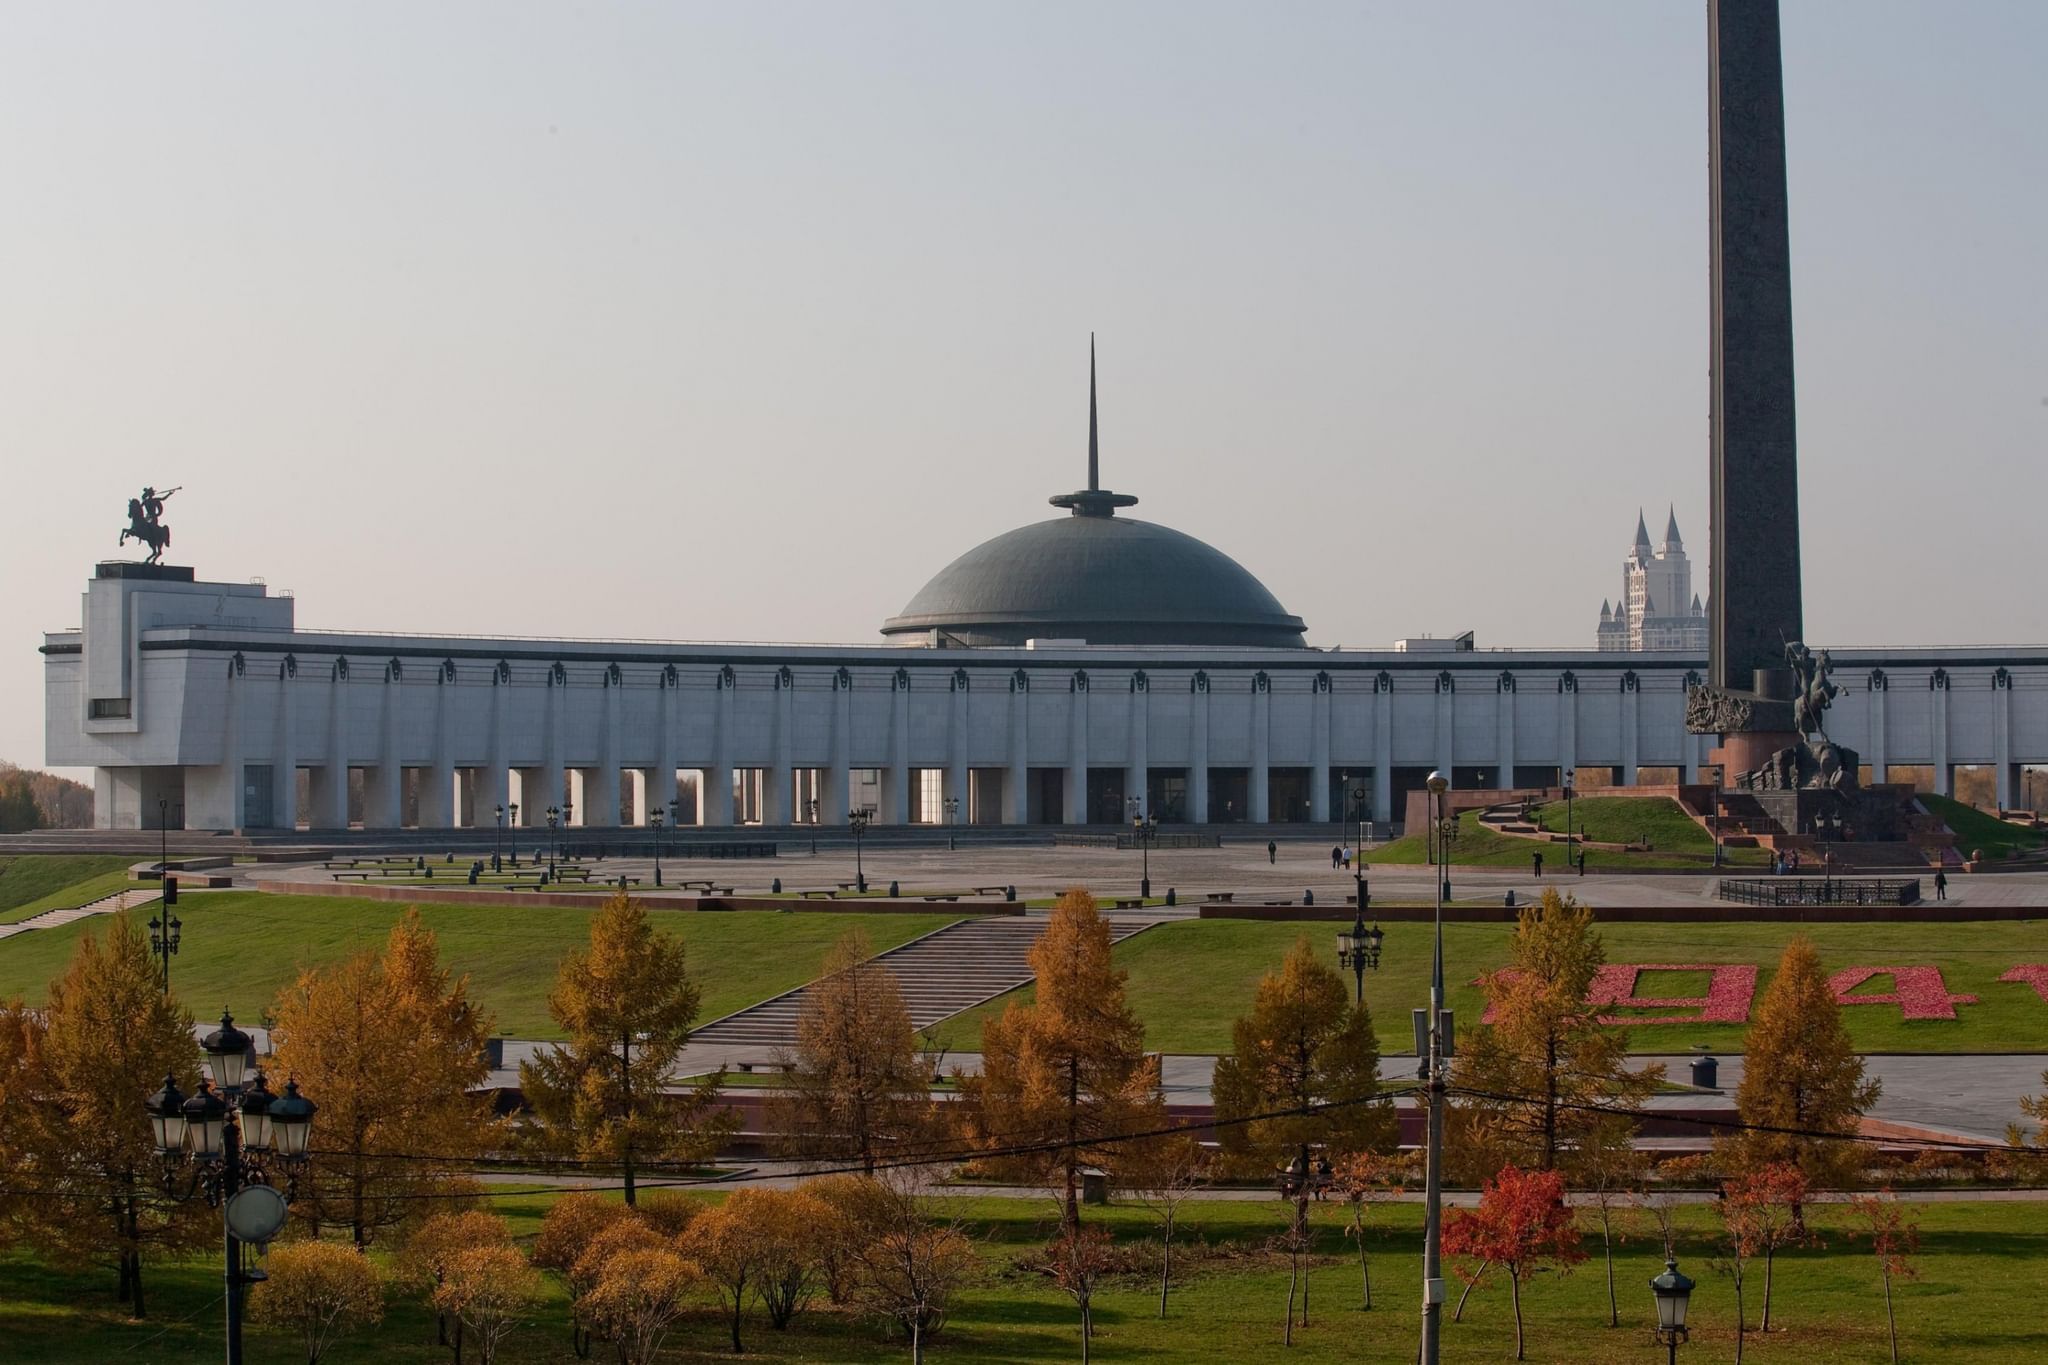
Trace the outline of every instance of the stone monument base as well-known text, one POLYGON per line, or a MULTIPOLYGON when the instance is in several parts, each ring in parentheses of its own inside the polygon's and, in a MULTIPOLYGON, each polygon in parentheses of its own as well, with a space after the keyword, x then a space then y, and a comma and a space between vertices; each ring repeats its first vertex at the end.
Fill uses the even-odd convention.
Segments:
POLYGON ((1741 776, 1766 767, 1782 751, 1804 743, 1804 737, 1793 731, 1752 731, 1724 734, 1720 745, 1709 751, 1709 762, 1721 766, 1723 789, 1735 788, 1741 776))

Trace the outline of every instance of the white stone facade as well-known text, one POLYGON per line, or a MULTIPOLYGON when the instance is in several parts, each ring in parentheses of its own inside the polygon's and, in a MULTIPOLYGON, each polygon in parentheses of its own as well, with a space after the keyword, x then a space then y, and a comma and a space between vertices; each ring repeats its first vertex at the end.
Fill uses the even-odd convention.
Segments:
MULTIPOLYGON (((677 798, 686 772, 708 797, 684 823, 791 825, 844 823, 850 805, 873 804, 878 823, 943 822, 949 797, 963 825, 1121 822, 1133 800, 1169 821, 1279 823, 1357 818, 1346 792, 1367 789, 1371 817, 1387 822, 1433 767, 1464 788, 1555 783, 1560 769, 1608 768, 1622 782, 1653 766, 1696 780, 1709 743, 1682 730, 1684 689, 1705 670, 1704 656, 1489 650, 1431 656, 1382 651, 1077 646, 1032 650, 810 645, 714 645, 333 633, 296 629, 292 603, 249 585, 96 579, 85 595, 83 628, 45 637, 47 762, 95 768, 102 827, 343 828, 354 774, 366 828, 436 827, 493 827, 496 809, 520 801, 519 825, 539 825, 551 793, 573 792, 573 825, 642 824, 647 809, 677 798)), ((2048 648, 1836 650, 1839 698, 1829 728, 1883 779, 1889 766, 1928 765, 1944 791, 1957 764, 1997 765, 2000 799, 2010 799, 2020 765, 2048 763, 2048 648)))
POLYGON ((1663 545, 1653 552, 1646 525, 1640 512, 1635 541, 1624 563, 1621 597, 1615 606, 1603 601, 1596 639, 1598 649, 1605 652, 1675 651, 1704 655, 1708 648, 1708 623, 1704 605, 1691 588, 1691 571, 1675 519, 1675 509, 1669 513, 1663 545))

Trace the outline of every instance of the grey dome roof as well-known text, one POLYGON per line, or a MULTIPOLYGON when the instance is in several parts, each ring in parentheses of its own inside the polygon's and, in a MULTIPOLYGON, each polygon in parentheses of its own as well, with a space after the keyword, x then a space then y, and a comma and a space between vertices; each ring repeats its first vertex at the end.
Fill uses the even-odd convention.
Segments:
POLYGON ((1234 560, 1204 542, 1164 526, 1110 515, 1106 493, 1069 495, 1055 502, 1074 507, 1075 515, 1023 526, 976 546, 940 571, 881 631, 891 636, 940 631, 965 645, 1014 646, 1033 638, 1078 638, 1091 643, 1303 647, 1304 622, 1289 613, 1257 579, 1234 560))

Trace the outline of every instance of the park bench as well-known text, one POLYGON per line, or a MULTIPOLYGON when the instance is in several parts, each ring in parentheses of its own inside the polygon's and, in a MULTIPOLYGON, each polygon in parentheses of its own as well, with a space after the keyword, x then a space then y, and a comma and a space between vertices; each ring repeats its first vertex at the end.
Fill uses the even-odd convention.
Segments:
POLYGON ((827 899, 836 899, 840 893, 836 890, 803 890, 798 892, 799 898, 806 899, 822 898, 827 899))
POLYGON ((956 902, 961 898, 958 893, 947 894, 943 893, 922 895, 920 899, 926 902, 956 902))
POLYGON ((1205 901, 1212 903, 1229 903, 1233 901, 1234 892, 1211 892, 1205 894, 1205 901))
POLYGON ((994 886, 977 886, 972 889, 974 894, 980 896, 997 896, 1006 895, 1009 889, 1007 885, 996 885, 994 886))
POLYGON ((854 880, 835 882, 837 889, 843 892, 847 892, 856 891, 860 884, 854 880))
POLYGON ((1296 904, 1295 898, 1290 898, 1286 899, 1265 899, 1259 903, 1264 906, 1292 906, 1296 904))
POLYGON ((1131 897, 1129 898, 1114 898, 1113 903, 1113 909, 1140 909, 1145 907, 1145 900, 1141 897, 1131 897))
POLYGON ((683 889, 694 889, 706 892, 711 891, 715 883, 709 879, 693 879, 680 881, 674 884, 683 889))

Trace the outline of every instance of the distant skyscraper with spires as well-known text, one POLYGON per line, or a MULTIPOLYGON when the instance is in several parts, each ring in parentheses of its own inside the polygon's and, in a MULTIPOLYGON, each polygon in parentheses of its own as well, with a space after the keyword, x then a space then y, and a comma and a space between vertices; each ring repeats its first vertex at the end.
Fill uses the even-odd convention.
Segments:
POLYGON ((1633 547, 1624 562, 1622 593, 1618 603, 1603 601, 1597 632, 1597 649, 1609 652, 1686 651, 1704 654, 1708 647, 1708 619, 1700 598, 1692 592, 1690 564, 1682 544, 1674 509, 1669 515, 1662 545, 1654 550, 1640 509, 1633 547))

